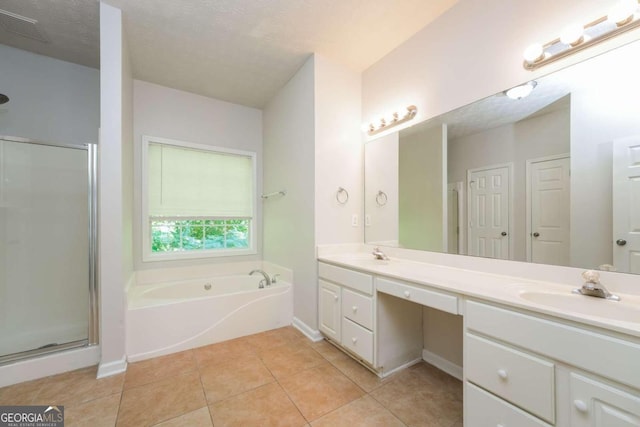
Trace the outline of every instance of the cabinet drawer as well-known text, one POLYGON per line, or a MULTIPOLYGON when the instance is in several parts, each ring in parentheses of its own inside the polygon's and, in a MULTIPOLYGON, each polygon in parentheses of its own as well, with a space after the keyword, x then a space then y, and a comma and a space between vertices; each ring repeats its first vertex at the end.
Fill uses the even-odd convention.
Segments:
POLYGON ((373 295, 373 277, 370 275, 335 266, 323 263, 318 263, 319 277, 326 279, 369 295, 373 295))
POLYGON ((412 286, 402 283, 380 278, 376 278, 376 287, 377 291, 385 293, 443 311, 453 314, 458 314, 458 301, 456 296, 412 286))
POLYGON ((493 426, 516 427, 550 427, 550 425, 513 406, 493 395, 467 382, 465 385, 465 410, 466 408, 464 423, 465 427, 482 427, 493 426))
POLYGON ((349 350, 359 356, 365 361, 373 365, 373 333, 348 319, 343 317, 342 322, 342 345, 349 350))
POLYGON ((368 329, 373 330, 373 299, 370 297, 356 293, 347 289, 344 289, 342 295, 342 315, 368 329))
POLYGON ((465 349, 467 356, 465 363, 466 379, 553 424, 555 416, 554 404, 555 400, 554 385, 554 365, 549 362, 471 334, 466 334, 465 349))
POLYGON ((631 339, 625 340, 557 322, 473 301, 466 301, 465 320, 466 327, 520 347, 534 349, 536 353, 542 354, 556 360, 590 371, 635 388, 640 388, 640 370, 637 365, 640 358, 640 345, 631 339), (599 349, 591 352, 590 349, 599 349))

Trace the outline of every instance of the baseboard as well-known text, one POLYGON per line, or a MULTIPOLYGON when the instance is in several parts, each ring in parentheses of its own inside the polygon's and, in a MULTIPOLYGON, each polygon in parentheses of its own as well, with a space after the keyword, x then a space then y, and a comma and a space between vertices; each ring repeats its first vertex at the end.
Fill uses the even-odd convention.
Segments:
POLYGON ((297 329, 313 342, 318 342, 324 339, 323 335, 318 330, 314 330, 305 323, 296 317, 294 317, 292 322, 292 326, 297 329))
POLYGON ((123 356, 123 359, 114 361, 113 362, 103 363, 101 362, 98 366, 97 377, 98 379, 107 377, 121 373, 125 372, 127 368, 127 361, 123 356))
POLYGON ((441 357, 423 348, 422 356, 424 361, 432 365, 454 377, 462 381, 463 377, 463 368, 453 363, 448 360, 441 357))
POLYGON ((416 359, 401 365, 395 368, 385 372, 379 373, 378 374, 381 378, 385 378, 395 373, 414 365, 421 362, 423 359, 417 358, 419 359, 416 359))

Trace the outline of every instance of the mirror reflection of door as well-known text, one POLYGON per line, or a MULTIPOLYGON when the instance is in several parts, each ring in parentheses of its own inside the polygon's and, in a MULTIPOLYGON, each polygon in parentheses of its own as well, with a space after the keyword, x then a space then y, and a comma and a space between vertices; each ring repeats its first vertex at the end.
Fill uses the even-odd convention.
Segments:
POLYGON ((613 148, 613 243, 614 265, 618 271, 626 271, 631 273, 640 274, 640 136, 635 136, 614 141, 613 148))
POLYGON ((537 159, 527 160, 527 261, 537 263, 560 265, 570 265, 570 159, 568 155, 563 155, 537 159))
POLYGON ((509 259, 510 253, 510 233, 509 224, 511 176, 511 164, 482 169, 469 169, 467 175, 467 186, 469 193, 468 231, 469 235, 468 254, 478 256, 502 259, 509 259))

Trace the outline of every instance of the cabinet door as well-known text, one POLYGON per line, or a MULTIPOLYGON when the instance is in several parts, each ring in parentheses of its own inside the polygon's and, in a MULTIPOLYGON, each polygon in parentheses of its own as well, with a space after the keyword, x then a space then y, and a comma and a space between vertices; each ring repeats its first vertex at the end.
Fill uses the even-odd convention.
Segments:
POLYGON ((319 280, 319 328, 327 337, 339 343, 341 338, 341 287, 322 280, 319 280))
POLYGON ((606 384, 601 383, 573 372, 570 378, 571 400, 571 427, 640 427, 640 396, 636 394, 631 394, 606 384))

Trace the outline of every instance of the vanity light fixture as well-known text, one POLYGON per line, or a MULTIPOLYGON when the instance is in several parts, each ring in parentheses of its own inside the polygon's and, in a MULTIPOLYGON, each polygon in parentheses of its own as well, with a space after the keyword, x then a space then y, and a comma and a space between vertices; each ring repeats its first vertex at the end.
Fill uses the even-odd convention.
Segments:
POLYGON ((370 123, 367 129, 367 133, 371 136, 386 130, 392 127, 408 121, 414 118, 417 113, 417 106, 411 105, 406 107, 406 112, 403 114, 396 112, 394 112, 387 117, 382 117, 377 125, 374 123, 370 123))
POLYGON ((533 90, 537 85, 537 81, 531 81, 526 83, 512 88, 505 91, 505 95, 514 100, 519 100, 524 98, 530 95, 533 90))
POLYGON ((610 10, 608 14, 584 25, 572 24, 566 27, 561 33, 559 37, 545 44, 535 43, 529 46, 524 52, 524 69, 533 70, 614 37, 630 30, 640 27, 640 15, 639 6, 640 0, 619 0, 617 4, 610 10))

